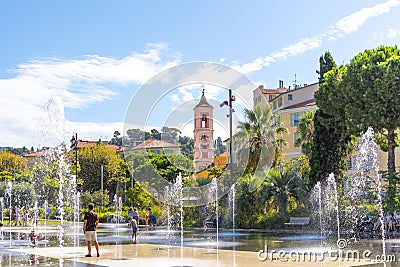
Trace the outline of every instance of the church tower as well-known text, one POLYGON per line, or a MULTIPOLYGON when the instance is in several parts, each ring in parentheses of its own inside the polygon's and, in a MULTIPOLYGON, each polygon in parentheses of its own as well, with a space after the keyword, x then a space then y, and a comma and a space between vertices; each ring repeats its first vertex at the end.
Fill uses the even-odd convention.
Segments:
POLYGON ((213 124, 213 111, 214 107, 207 102, 203 89, 202 95, 200 101, 194 108, 194 159, 195 171, 198 172, 208 167, 213 163, 214 157, 214 151, 213 124))

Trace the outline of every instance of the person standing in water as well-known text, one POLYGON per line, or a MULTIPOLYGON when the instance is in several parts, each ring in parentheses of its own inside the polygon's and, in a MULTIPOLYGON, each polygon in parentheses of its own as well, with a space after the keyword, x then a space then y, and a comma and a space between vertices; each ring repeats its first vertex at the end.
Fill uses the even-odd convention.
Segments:
POLYGON ((99 245, 97 239, 96 229, 98 228, 98 224, 99 220, 98 219, 98 215, 93 211, 94 205, 89 203, 88 208, 89 211, 85 214, 84 219, 83 229, 85 236, 85 238, 87 242, 88 254, 85 255, 85 257, 91 257, 91 242, 95 242, 94 243, 97 253, 97 257, 99 257, 100 256, 99 251, 99 245))
POLYGON ((132 243, 136 245, 137 237, 138 224, 135 218, 130 218, 130 223, 132 234, 132 243))

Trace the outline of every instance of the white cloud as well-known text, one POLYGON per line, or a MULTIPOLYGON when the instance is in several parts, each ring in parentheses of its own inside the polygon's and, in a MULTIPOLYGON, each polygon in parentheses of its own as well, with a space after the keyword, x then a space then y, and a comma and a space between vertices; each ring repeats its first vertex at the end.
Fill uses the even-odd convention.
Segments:
POLYGON ((204 84, 200 82, 196 83, 195 83, 188 85, 183 85, 172 91, 173 93, 170 98, 171 101, 178 103, 188 102, 196 99, 200 99, 202 90, 201 91, 201 87, 205 89, 205 94, 207 99, 217 99, 219 95, 224 89, 218 86, 210 84, 204 84))
POLYGON ((322 45, 322 35, 318 35, 311 38, 304 38, 293 44, 289 46, 284 48, 280 51, 272 54, 263 58, 258 58, 249 63, 245 64, 241 66, 233 66, 233 68, 239 71, 244 74, 247 74, 261 69, 264 67, 268 67, 270 64, 280 60, 286 59, 287 57, 299 55, 316 48, 322 45))
POLYGON ((170 96, 170 100, 173 102, 179 103, 180 102, 180 98, 179 98, 178 94, 174 94, 170 96))
POLYGON ((331 27, 331 31, 329 34, 331 39, 335 40, 356 31, 370 18, 384 14, 390 12, 392 8, 400 5, 400 1, 396 0, 390 0, 386 2, 381 3, 369 8, 364 8, 352 14, 341 19, 337 22, 331 27))
MULTIPOLYGON (((236 62, 232 63, 233 68, 245 74, 257 71, 277 61, 286 59, 288 57, 300 55, 306 53, 306 52, 322 46, 324 40, 336 40, 356 31, 370 18, 390 12, 395 7, 400 5, 400 0, 390 0, 388 1, 368 8, 364 8, 347 16, 340 19, 332 26, 329 29, 326 33, 318 34, 312 37, 302 39, 289 46, 284 48, 279 51, 267 56, 263 58, 258 58, 248 63, 241 65, 236 62)), ((392 30, 389 34, 394 35, 398 33, 392 30)))
POLYGON ((182 101, 186 102, 190 101, 194 99, 194 97, 190 89, 191 89, 193 88, 185 87, 180 87, 178 90, 178 91, 182 96, 182 101))
MULTIPOLYGON (((57 99, 57 105, 62 105, 58 112, 63 112, 64 106, 70 108, 83 108, 96 103, 110 99, 117 93, 110 87, 119 87, 130 84, 139 84, 145 81, 160 71, 171 67, 179 63, 179 57, 175 55, 169 56, 161 54, 168 48, 164 45, 150 45, 146 51, 142 53, 135 52, 125 57, 119 59, 94 55, 88 55, 80 59, 44 58, 30 60, 19 65, 14 70, 16 75, 10 78, 0 79, 0 88, 2 95, 0 102, 2 109, 0 116, 0 124, 5 125, 0 133, 0 146, 31 146, 48 145, 47 141, 53 145, 59 139, 54 131, 59 130, 64 135, 64 131, 57 128, 53 119, 49 119, 48 111, 45 107, 50 99, 57 99), (46 130, 42 127, 51 129, 49 136, 53 136, 52 140, 45 140, 46 130), (162 56, 170 59, 168 60, 162 59, 162 56)), ((90 137, 97 139, 101 136, 111 135, 116 128, 114 124, 70 122, 61 114, 57 119, 62 120, 65 126, 74 125, 73 129, 76 129, 90 137)))

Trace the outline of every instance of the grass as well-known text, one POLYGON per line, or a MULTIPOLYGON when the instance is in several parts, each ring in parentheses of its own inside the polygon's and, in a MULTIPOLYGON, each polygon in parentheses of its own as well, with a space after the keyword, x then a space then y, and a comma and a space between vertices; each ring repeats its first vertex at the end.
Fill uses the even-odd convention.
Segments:
MULTIPOLYGON (((39 219, 38 226, 44 226, 46 223, 46 226, 57 226, 61 225, 61 220, 49 219, 45 221, 44 219, 39 219)), ((75 223, 72 221, 68 221, 64 220, 63 223, 63 225, 72 225, 75 223)), ((8 226, 9 225, 9 221, 8 219, 4 219, 4 226, 8 226)), ((28 222, 27 226, 32 226, 32 221, 28 222)), ((78 224, 82 224, 84 222, 77 222, 78 224)), ((14 221, 11 222, 14 223, 14 221)))

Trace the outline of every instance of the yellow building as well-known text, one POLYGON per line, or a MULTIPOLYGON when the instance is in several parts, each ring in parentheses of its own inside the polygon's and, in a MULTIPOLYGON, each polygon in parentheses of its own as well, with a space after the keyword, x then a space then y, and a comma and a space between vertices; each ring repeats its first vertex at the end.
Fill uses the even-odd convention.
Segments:
POLYGON ((193 174, 195 179, 213 178, 212 176, 211 178, 209 171, 208 173, 209 168, 215 167, 220 169, 222 170, 226 168, 227 164, 227 152, 225 152, 215 157, 212 163, 209 167, 193 174))
POLYGON ((283 87, 283 82, 279 81, 279 88, 275 89, 265 89, 262 85, 253 91, 253 98, 254 104, 259 104, 262 106, 268 105, 272 106, 272 111, 280 116, 283 126, 287 128, 289 132, 283 136, 284 140, 288 143, 288 147, 283 147, 284 155, 284 161, 287 162, 301 155, 301 147, 295 147, 295 141, 298 137, 297 126, 300 120, 301 115, 305 113, 309 110, 315 110, 318 108, 315 104, 314 93, 319 89, 319 84, 315 83, 310 85, 305 84, 302 86, 291 87, 287 88, 283 87))
MULTIPOLYGON (((279 88, 275 89, 265 89, 262 85, 253 91, 253 103, 262 105, 260 106, 268 105, 272 106, 272 112, 280 116, 283 126, 287 128, 289 132, 283 136, 284 140, 288 143, 288 146, 283 147, 284 161, 287 162, 298 157, 302 154, 301 147, 295 147, 295 141, 298 137, 297 126, 300 120, 301 115, 310 110, 314 110, 319 109, 315 103, 314 93, 318 90, 320 84, 314 83, 309 85, 305 84, 301 86, 290 87, 288 88, 283 87, 283 82, 279 80, 279 88)), ((380 170, 387 170, 387 152, 377 149, 378 165, 380 170)), ((400 165, 400 149, 396 149, 396 167, 400 165)), ((350 170, 354 168, 354 160, 350 158, 350 170)))

